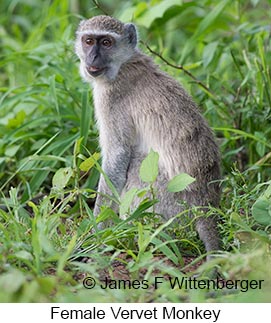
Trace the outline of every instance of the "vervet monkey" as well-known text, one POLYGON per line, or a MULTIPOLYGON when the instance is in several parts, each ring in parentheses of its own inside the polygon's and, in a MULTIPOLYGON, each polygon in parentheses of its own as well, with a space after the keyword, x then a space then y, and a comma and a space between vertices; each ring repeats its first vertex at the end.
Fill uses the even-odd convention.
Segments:
MULTIPOLYGON (((142 161, 151 149, 159 153, 159 173, 156 185, 159 202, 155 207, 155 211, 169 218, 183 211, 179 201, 186 201, 188 205, 205 207, 209 205, 218 206, 220 194, 217 181, 220 177, 220 160, 219 151, 212 132, 199 112, 195 103, 178 82, 161 70, 153 63, 152 59, 140 51, 137 46, 137 32, 135 26, 129 22, 125 24, 111 17, 101 15, 81 22, 78 28, 75 46, 76 53, 80 59, 80 72, 83 79, 92 84, 96 119, 98 124, 100 145, 102 154, 102 167, 120 195, 133 187, 139 188, 144 186, 139 177, 139 169, 142 161), (197 179, 184 192, 176 193, 168 193, 167 184, 170 179, 180 173, 186 173, 197 179)), ((219 249, 219 238, 215 219, 211 217, 200 217, 196 222, 196 228, 207 252, 219 249)), ((104 196, 112 194, 102 175, 98 187, 99 194, 97 198, 94 210, 95 217, 99 214, 100 206, 107 202, 104 196)))

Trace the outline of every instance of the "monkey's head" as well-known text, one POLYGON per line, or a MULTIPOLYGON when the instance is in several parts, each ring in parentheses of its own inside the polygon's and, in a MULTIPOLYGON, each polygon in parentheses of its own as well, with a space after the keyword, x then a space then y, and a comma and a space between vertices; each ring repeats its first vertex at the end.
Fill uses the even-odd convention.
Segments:
POLYGON ((136 50, 137 40, 137 34, 135 26, 132 24, 125 24, 111 17, 102 15, 94 17, 88 20, 85 20, 80 23, 76 34, 75 51, 81 61, 80 70, 82 77, 87 81, 91 81, 96 78, 104 78, 110 80, 114 80, 116 77, 122 64, 129 60, 132 57, 136 50))

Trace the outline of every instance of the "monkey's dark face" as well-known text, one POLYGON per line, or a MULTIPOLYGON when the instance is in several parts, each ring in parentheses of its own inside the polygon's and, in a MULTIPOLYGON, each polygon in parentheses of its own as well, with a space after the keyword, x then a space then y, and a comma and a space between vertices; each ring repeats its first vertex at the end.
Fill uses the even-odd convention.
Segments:
POLYGON ((119 34, 113 31, 101 30, 93 29, 95 30, 80 30, 85 23, 79 25, 81 26, 77 32, 77 37, 75 47, 76 52, 81 61, 80 70, 82 77, 86 80, 91 82, 96 79, 100 79, 112 81, 116 78, 122 64, 123 64, 133 56, 137 43, 137 36, 135 27, 131 24, 124 24, 123 33, 119 34))
POLYGON ((95 78, 103 74, 107 74, 107 73, 110 68, 110 64, 114 55, 114 48, 116 44, 116 40, 112 37, 108 35, 93 35, 85 35, 81 38, 83 51, 85 55, 85 67, 88 74, 95 78))

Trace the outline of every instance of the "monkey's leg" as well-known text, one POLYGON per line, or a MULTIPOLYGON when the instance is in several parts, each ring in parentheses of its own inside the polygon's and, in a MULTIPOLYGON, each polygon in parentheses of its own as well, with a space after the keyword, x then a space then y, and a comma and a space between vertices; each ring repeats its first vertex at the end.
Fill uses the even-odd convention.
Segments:
MULTIPOLYGON (((111 182, 119 195, 121 193, 126 181, 126 177, 127 169, 129 164, 130 156, 129 152, 122 150, 116 148, 112 153, 110 152, 104 155, 102 165, 105 174, 111 182), (110 158, 107 157, 109 154, 110 158)), ((118 207, 116 203, 110 198, 113 194, 105 179, 103 174, 101 174, 98 187, 98 193, 95 204, 94 211, 95 218, 100 213, 100 209, 103 205, 111 207, 116 213, 118 211, 118 207)), ((101 229, 105 227, 110 225, 109 223, 105 224, 100 224, 97 226, 101 229)))

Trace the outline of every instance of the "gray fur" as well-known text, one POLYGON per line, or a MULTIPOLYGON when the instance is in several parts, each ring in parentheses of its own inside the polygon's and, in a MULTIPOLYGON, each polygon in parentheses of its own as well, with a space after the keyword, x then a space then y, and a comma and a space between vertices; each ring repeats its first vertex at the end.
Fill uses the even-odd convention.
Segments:
MULTIPOLYGON (((76 52, 81 61, 80 71, 84 79, 93 84, 93 93, 96 117, 100 134, 100 143, 102 154, 102 167, 120 194, 124 193, 132 187, 143 187, 139 177, 139 168, 142 161, 149 152, 151 148, 159 153, 159 175, 156 185, 160 201, 155 208, 156 212, 163 214, 167 219, 182 211, 179 201, 184 199, 189 205, 202 206, 218 206, 220 195, 218 183, 209 183, 220 179, 220 160, 219 151, 212 132, 191 98, 176 80, 160 70, 153 62, 151 58, 139 51, 136 46, 137 35, 135 27, 131 24, 123 24, 123 29, 117 26, 123 36, 118 36, 112 49, 107 51, 107 68, 104 73, 94 78, 86 72, 86 54, 81 43, 81 34, 92 34, 91 19, 80 24, 79 30, 76 42, 76 52), (169 193, 166 188, 168 181, 174 176, 183 172, 195 177, 196 181, 183 193, 169 193)), ((217 231, 215 218, 209 217, 201 217, 195 225, 201 239, 204 243, 207 251, 219 250, 219 239, 217 231)), ((95 215, 99 214, 101 204, 109 202, 102 196, 105 194, 112 195, 101 175, 98 191, 103 194, 98 195, 94 211, 95 215)), ((110 30, 110 17, 101 17, 103 27, 106 23, 107 28, 106 33, 113 35, 114 29, 110 30)), ((96 33, 99 26, 99 16, 94 18, 96 33)), ((115 18, 112 25, 116 26, 115 18)))

